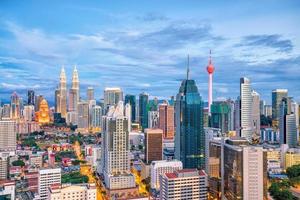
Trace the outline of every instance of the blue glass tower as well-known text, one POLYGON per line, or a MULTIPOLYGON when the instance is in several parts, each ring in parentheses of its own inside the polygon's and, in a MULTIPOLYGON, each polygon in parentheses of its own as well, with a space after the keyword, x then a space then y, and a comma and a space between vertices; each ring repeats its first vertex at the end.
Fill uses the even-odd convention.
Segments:
POLYGON ((189 68, 187 74, 187 79, 182 81, 181 86, 178 93, 176 97, 175 108, 176 112, 175 117, 176 126, 175 145, 175 158, 182 161, 184 168, 194 168, 205 169, 205 135, 203 125, 203 102, 196 85, 195 80, 189 80, 189 68))
POLYGON ((139 119, 140 125, 141 125, 143 129, 148 128, 148 111, 147 106, 149 102, 149 95, 146 93, 141 93, 139 96, 139 119))

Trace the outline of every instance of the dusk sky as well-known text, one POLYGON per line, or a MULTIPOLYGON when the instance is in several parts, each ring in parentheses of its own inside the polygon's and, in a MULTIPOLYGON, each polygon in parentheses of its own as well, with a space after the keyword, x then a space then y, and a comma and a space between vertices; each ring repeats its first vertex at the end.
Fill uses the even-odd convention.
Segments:
POLYGON ((153 97, 166 98, 177 94, 181 80, 185 78, 187 54, 190 55, 191 78, 196 80, 200 94, 206 101, 208 76, 206 70, 210 48, 212 51, 213 63, 215 67, 213 91, 214 100, 228 98, 235 99, 239 94, 239 78, 245 76, 250 78, 253 89, 260 93, 263 99, 271 104, 271 90, 277 88, 287 88, 290 95, 300 102, 300 0, 262 0, 240 1, 228 0, 224 1, 176 0, 141 0, 131 1, 127 0, 101 1, 55 1, 25 1, 1 0, 0 8, 0 100, 8 100, 12 92, 17 91, 24 99, 28 89, 34 89, 36 93, 44 95, 48 101, 54 102, 54 90, 58 84, 61 65, 65 66, 69 85, 71 81, 73 66, 78 66, 81 93, 84 100, 86 87, 94 86, 97 100, 103 97, 103 87, 121 87, 125 94, 138 94, 145 91, 153 97))

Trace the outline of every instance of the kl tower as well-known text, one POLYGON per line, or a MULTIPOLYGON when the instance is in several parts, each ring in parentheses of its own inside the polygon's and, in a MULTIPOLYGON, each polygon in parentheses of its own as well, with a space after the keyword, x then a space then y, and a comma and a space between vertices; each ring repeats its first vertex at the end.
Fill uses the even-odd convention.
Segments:
POLYGON ((212 81, 213 77, 214 67, 212 63, 211 54, 211 49, 210 51, 209 63, 207 67, 207 69, 206 67, 209 76, 208 91, 208 110, 209 116, 211 115, 211 111, 212 99, 212 81))

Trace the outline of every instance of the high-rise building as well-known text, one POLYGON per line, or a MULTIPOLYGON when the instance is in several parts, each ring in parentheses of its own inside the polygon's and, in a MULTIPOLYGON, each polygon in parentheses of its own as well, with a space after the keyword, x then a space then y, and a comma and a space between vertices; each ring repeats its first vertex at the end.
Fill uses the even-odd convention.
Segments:
POLYGON ((34 113, 34 106, 32 105, 26 105, 28 106, 24 106, 23 115, 24 120, 27 122, 29 122, 33 121, 34 113))
POLYGON ((279 128, 280 132, 280 144, 288 144, 290 148, 291 147, 296 147, 298 143, 297 136, 296 118, 295 114, 292 114, 291 109, 291 99, 289 98, 283 97, 280 106, 279 128))
POLYGON ((89 103, 86 101, 80 101, 82 102, 78 102, 77 107, 78 116, 77 117, 77 125, 78 129, 84 132, 89 128, 89 103))
POLYGON ((183 169, 181 170, 177 170, 170 173, 166 173, 160 177, 160 187, 161 185, 160 194, 160 200, 178 199, 183 200, 197 199, 202 200, 207 200, 207 188, 208 186, 207 175, 204 170, 190 169, 183 169))
POLYGON ((94 88, 92 87, 88 87, 87 90, 87 99, 88 101, 96 99, 94 97, 94 88))
POLYGON ((129 145, 128 118, 124 116, 124 106, 121 100, 116 107, 112 106, 109 109, 107 115, 103 117, 102 125, 103 129, 103 147, 101 163, 102 172, 104 176, 104 179, 106 187, 111 190, 116 189, 135 188, 135 181, 134 177, 130 172, 130 163, 129 154, 130 150, 129 145))
POLYGON ((69 111, 77 111, 77 105, 79 101, 80 97, 79 84, 79 79, 78 72, 76 66, 75 66, 73 71, 72 80, 72 86, 70 90, 69 91, 69 111))
POLYGON ((113 106, 117 105, 120 101, 123 101, 123 93, 121 89, 122 88, 105 88, 104 93, 104 106, 105 114, 107 110, 108 112, 109 106, 113 106))
POLYGON ((125 96, 125 104, 129 103, 131 106, 131 120, 132 122, 136 122, 137 118, 136 120, 136 97, 135 95, 131 95, 129 94, 125 96))
POLYGON ((252 91, 252 116, 253 126, 253 130, 257 137, 258 136, 260 135, 260 96, 256 91, 252 91))
POLYGON ((151 128, 160 128, 158 127, 159 123, 159 112, 157 111, 148 111, 148 127, 151 128))
POLYGON ((260 115, 264 115, 264 111, 266 104, 267 103, 263 100, 260 100, 260 107, 259 105, 260 109, 259 107, 260 111, 260 115))
POLYGON ((14 180, 2 180, 4 181, 0 181, 0 189, 1 187, 0 194, 0 199, 11 199, 11 200, 15 199, 15 191, 16 185, 14 180))
POLYGON ((39 111, 39 106, 41 101, 44 99, 43 95, 38 95, 36 96, 35 97, 35 106, 34 104, 35 108, 35 111, 39 111))
POLYGON ((130 104, 128 103, 126 104, 125 105, 125 116, 127 117, 128 121, 128 131, 131 132, 131 127, 132 119, 131 121, 132 115, 131 117, 132 111, 131 113, 132 109, 132 108, 130 104))
POLYGON ((96 105, 92 107, 91 112, 91 127, 94 128, 101 128, 102 113, 102 109, 101 106, 96 105))
POLYGON ((157 190, 157 192, 160 188, 159 180, 160 176, 165 174, 166 173, 171 173, 175 171, 176 170, 180 170, 184 167, 182 167, 182 162, 177 160, 161 160, 157 161, 152 161, 150 168, 151 180, 151 188, 157 190))
POLYGON ((159 128, 163 130, 163 137, 169 139, 173 139, 174 137, 175 128, 174 125, 174 106, 171 106, 166 103, 159 105, 159 128))
POLYGON ((149 95, 146 93, 141 93, 139 96, 139 122, 143 129, 148 128, 148 112, 147 105, 149 102, 149 95))
POLYGON ((286 98, 288 95, 288 90, 286 89, 276 89, 272 91, 272 119, 278 121, 280 117, 280 106, 281 102, 284 97, 286 98))
POLYGON ((39 106, 39 110, 40 111, 36 112, 36 121, 40 123, 41 124, 45 124, 50 122, 50 118, 48 102, 47 103, 46 99, 44 99, 40 102, 39 106))
POLYGON ((16 125, 15 121, 9 120, 4 120, 0 121, 0 151, 15 151, 16 149, 16 125))
POLYGON ((261 200, 267 197, 266 190, 265 190, 267 186, 265 181, 267 172, 266 167, 264 156, 263 149, 262 147, 248 146, 248 140, 240 138, 228 139, 224 145, 224 186, 224 192, 225 198, 231 200, 238 199, 261 200))
POLYGON ((234 103, 234 131, 235 129, 236 133, 240 133, 240 106, 241 100, 240 102, 240 97, 238 96, 234 103))
POLYGON ((67 110, 67 85, 66 81, 67 81, 65 72, 64 67, 62 67, 60 75, 60 81, 58 89, 55 92, 56 111, 57 113, 61 113, 61 117, 64 118, 66 118, 67 110))
POLYGON ((33 105, 34 107, 35 103, 35 94, 33 90, 28 90, 27 95, 28 100, 27 98, 27 104, 29 105, 33 105))
POLYGON ((48 200, 96 200, 97 198, 97 190, 95 184, 82 184, 70 185, 66 185, 62 186, 57 184, 58 185, 53 185, 49 187, 49 195, 48 200))
POLYGON ((250 80, 248 78, 244 77, 240 79, 240 135, 241 137, 245 137, 247 140, 252 141, 253 133, 253 128, 252 123, 253 125, 252 116, 252 97, 250 80))
POLYGON ((0 180, 4 180, 8 179, 8 176, 9 172, 8 174, 9 164, 9 156, 3 155, 1 155, 0 158, 0 180))
POLYGON ((146 163, 150 164, 152 161, 161 160, 162 160, 163 152, 162 141, 163 143, 163 131, 160 129, 145 129, 145 159, 146 163))
POLYGON ((264 115, 268 117, 272 117, 272 105, 265 105, 264 108, 264 115))
POLYGON ((212 94, 213 80, 213 73, 215 69, 212 63, 211 56, 211 50, 210 53, 209 63, 207 67, 207 71, 209 75, 208 91, 208 112, 210 116, 211 113, 211 107, 213 100, 212 94))
POLYGON ((20 106, 20 102, 19 97, 16 92, 14 92, 11 97, 10 112, 10 118, 14 120, 19 119, 20 117, 20 113, 21 111, 20 106))
POLYGON ((187 79, 183 80, 180 87, 179 92, 176 97, 175 108, 175 121, 176 125, 175 144, 175 159, 182 161, 184 168, 196 168, 205 169, 205 136, 203 124, 203 104, 202 99, 198 91, 195 81, 189 79, 189 67, 187 73, 187 79))
POLYGON ((10 104, 5 104, 3 105, 2 114, 2 118, 7 118, 5 119, 10 118, 10 114, 11 110, 10 112, 11 109, 10 104))
POLYGON ((226 133, 231 130, 232 130, 233 127, 231 127, 232 121, 233 121, 231 113, 231 106, 228 102, 220 101, 218 102, 213 102, 213 104, 211 106, 211 127, 221 129, 222 134, 223 133, 226 133))
POLYGON ((48 188, 52 185, 61 184, 61 168, 44 168, 46 169, 41 169, 39 170, 38 185, 38 191, 40 198, 38 199, 43 200, 48 200, 48 188))

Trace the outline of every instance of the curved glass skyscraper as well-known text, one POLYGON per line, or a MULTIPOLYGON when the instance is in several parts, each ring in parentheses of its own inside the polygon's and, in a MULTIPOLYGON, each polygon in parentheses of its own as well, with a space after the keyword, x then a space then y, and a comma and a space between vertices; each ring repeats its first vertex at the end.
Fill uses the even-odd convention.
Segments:
POLYGON ((194 80, 189 80, 188 78, 182 81, 181 86, 177 95, 176 99, 175 108, 176 112, 175 117, 176 126, 175 145, 175 158, 183 162, 183 168, 196 168, 205 169, 205 135, 203 125, 203 102, 201 97, 198 91, 198 89, 194 80))

